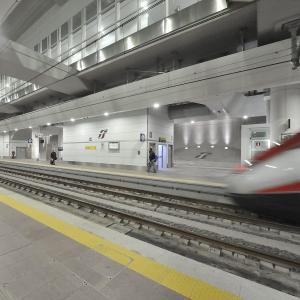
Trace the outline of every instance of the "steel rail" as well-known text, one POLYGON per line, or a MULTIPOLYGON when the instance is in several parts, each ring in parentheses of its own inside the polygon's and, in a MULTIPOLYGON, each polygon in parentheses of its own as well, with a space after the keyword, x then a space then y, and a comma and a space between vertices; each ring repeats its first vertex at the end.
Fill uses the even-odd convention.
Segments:
POLYGON ((1 180, 0 183, 4 185, 8 185, 11 187, 15 186, 15 190, 22 188, 43 196, 47 195, 58 200, 58 201, 67 202, 67 204, 74 204, 79 208, 83 207, 88 208, 91 212, 96 211, 101 211, 106 215, 112 215, 118 217, 122 221, 127 220, 135 223, 142 227, 147 226, 157 229, 163 234, 167 232, 174 234, 186 240, 191 241, 191 240, 206 244, 216 249, 225 250, 235 253, 241 254, 249 258, 254 258, 259 261, 263 261, 292 270, 300 270, 300 258, 299 260, 285 256, 271 254, 265 250, 261 252, 250 247, 238 245, 212 237, 205 236, 186 229, 180 228, 175 224, 166 224, 160 221, 150 219, 143 215, 132 215, 132 213, 127 212, 113 208, 110 208, 102 204, 91 201, 78 196, 70 195, 64 192, 52 191, 44 187, 38 186, 33 186, 28 183, 21 182, 16 179, 13 180, 0 176, 1 180))
MULTIPOLYGON (((291 233, 300 234, 300 228, 295 226, 288 225, 251 217, 238 215, 208 208, 201 208, 194 205, 184 204, 174 202, 162 199, 158 199, 150 198, 146 196, 134 194, 129 192, 121 191, 103 187, 93 186, 86 185, 80 182, 72 182, 72 180, 63 178, 58 180, 55 176, 48 175, 44 175, 29 174, 24 171, 17 170, 9 173, 17 174, 22 173, 26 176, 37 179, 43 181, 47 180, 51 180, 51 183, 56 183, 60 185, 67 185, 73 187, 80 188, 85 191, 90 191, 109 194, 120 197, 125 197, 136 200, 140 202, 145 202, 156 205, 157 207, 161 207, 161 206, 184 211, 217 218, 229 220, 233 222, 244 223, 256 226, 263 227, 270 229, 274 229, 291 233)), ((1 173, 1 166, 0 171, 1 173)))

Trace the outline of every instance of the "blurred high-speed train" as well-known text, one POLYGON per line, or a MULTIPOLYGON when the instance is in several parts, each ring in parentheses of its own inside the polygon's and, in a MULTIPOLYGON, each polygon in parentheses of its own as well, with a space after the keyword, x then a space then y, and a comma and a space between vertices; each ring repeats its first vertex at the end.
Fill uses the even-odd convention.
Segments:
POLYGON ((228 178, 228 192, 239 206, 258 213, 262 215, 268 215, 280 220, 300 225, 300 132, 287 140, 281 145, 273 147, 254 158, 253 162, 248 162, 248 166, 245 165, 228 178))

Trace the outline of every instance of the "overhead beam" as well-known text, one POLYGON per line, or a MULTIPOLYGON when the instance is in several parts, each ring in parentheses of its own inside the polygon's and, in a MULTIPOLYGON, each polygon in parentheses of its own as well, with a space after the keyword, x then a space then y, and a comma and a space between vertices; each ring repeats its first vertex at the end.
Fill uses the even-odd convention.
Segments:
POLYGON ((2 38, 0 42, 0 67, 1 73, 28 82, 34 83, 42 87, 46 87, 55 91, 69 95, 76 95, 89 90, 87 84, 81 79, 77 77, 77 71, 73 68, 32 50, 15 42, 2 38))
POLYGON ((178 70, 121 86, 44 109, 8 119, 0 122, 0 130, 12 130, 16 126, 22 128, 42 125, 46 122, 57 123, 68 121, 72 118, 96 117, 107 111, 111 113, 141 109, 150 107, 156 102, 164 105, 189 101, 204 104, 210 107, 213 104, 222 106, 222 101, 225 96, 256 89, 257 90, 300 83, 300 72, 292 70, 290 63, 290 40, 280 42, 242 52, 178 70))

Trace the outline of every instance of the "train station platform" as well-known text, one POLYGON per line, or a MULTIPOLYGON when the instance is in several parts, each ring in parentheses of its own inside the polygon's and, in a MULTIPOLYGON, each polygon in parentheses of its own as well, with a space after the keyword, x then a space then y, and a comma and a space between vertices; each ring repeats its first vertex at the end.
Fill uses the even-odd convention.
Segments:
MULTIPOLYGON (((225 187, 225 178, 233 171, 233 164, 222 165, 214 164, 197 164, 186 162, 178 162, 175 167, 163 170, 160 170, 156 173, 149 173, 143 170, 124 168, 116 168, 106 167, 89 164, 70 164, 70 163, 58 160, 53 168, 63 168, 72 170, 76 170, 100 173, 104 174, 139 178, 146 179, 166 181, 181 183, 201 185, 216 187, 225 187)), ((52 167, 49 162, 43 161, 39 161, 28 159, 23 160, 19 159, 0 159, 0 162, 16 163, 52 167)))
POLYGON ((46 300, 53 299, 58 300, 107 299, 111 300, 170 299, 228 300, 234 299, 257 300, 268 298, 274 300, 296 300, 297 298, 273 289, 179 255, 133 238, 67 212, 47 205, 41 202, 5 189, 0 188, 0 299, 15 299, 46 300))

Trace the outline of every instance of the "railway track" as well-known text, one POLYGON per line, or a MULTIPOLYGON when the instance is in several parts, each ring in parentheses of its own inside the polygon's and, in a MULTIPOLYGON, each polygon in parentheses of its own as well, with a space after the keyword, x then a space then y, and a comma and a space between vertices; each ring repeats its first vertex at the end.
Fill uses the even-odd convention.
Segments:
POLYGON ((300 255, 285 251, 280 251, 266 245, 259 245, 252 242, 226 237, 219 234, 212 234, 198 228, 178 222, 168 222, 165 218, 143 213, 141 209, 134 212, 115 203, 117 198, 117 202, 130 203, 136 202, 150 205, 156 212, 158 207, 164 207, 171 211, 184 212, 185 216, 180 215, 184 219, 190 219, 198 215, 204 215, 210 218, 225 219, 233 223, 241 224, 246 223, 252 226, 257 226, 273 231, 285 231, 290 236, 299 236, 299 228, 291 226, 280 224, 243 215, 239 215, 239 210, 229 205, 220 205, 219 207, 205 201, 187 199, 180 197, 167 196, 159 193, 146 193, 140 190, 138 191, 120 188, 113 185, 102 186, 88 180, 64 178, 62 174, 58 176, 50 175, 36 171, 29 172, 15 168, 4 168, 0 165, 0 185, 61 208, 84 212, 97 218, 111 219, 113 223, 128 228, 128 234, 154 243, 158 243, 169 250, 171 243, 174 251, 180 253, 184 247, 184 254, 208 263, 224 266, 227 270, 243 276, 259 281, 276 288, 280 285, 280 289, 296 296, 300 296, 300 255), (98 202, 97 198, 106 199, 106 203, 98 202), (283 275, 285 284, 281 284, 283 275), (270 278, 269 270, 273 270, 270 278), (260 276, 255 275, 260 270, 260 276))
POLYGON ((166 233, 176 234, 185 240, 188 244, 194 241, 206 244, 216 249, 223 250, 232 251, 232 253, 238 253, 250 257, 255 258, 259 261, 264 261, 289 270, 293 270, 300 269, 300 257, 287 257, 283 255, 277 255, 266 252, 268 251, 259 252, 253 248, 236 244, 206 236, 196 233, 191 230, 184 229, 175 224, 168 225, 161 220, 150 219, 142 215, 138 214, 134 215, 121 209, 112 208, 102 204, 84 199, 85 198, 81 195, 76 196, 58 191, 49 190, 49 188, 41 186, 37 186, 19 181, 18 179, 8 179, 3 176, 0 176, 0 184, 12 187, 17 190, 22 190, 33 194, 37 194, 51 200, 58 202, 62 202, 77 208, 77 209, 84 208, 89 210, 89 212, 95 212, 99 211, 103 212, 105 216, 109 215, 114 216, 119 218, 121 222, 127 221, 136 223, 139 226, 147 226, 158 230, 162 236, 166 233))
POLYGON ((162 207, 168 208, 173 214, 178 215, 182 212, 205 216, 215 219, 222 220, 227 220, 234 224, 251 226, 261 231, 275 233, 279 234, 283 232, 286 238, 288 234, 292 237, 300 237, 300 228, 270 221, 247 215, 242 211, 237 208, 230 205, 220 204, 215 204, 205 201, 172 197, 160 194, 148 194, 142 191, 128 190, 114 186, 101 186, 91 182, 77 179, 67 179, 62 176, 46 175, 35 171, 31 173, 13 168, 8 169, 0 166, 0 174, 8 174, 34 180, 54 184, 58 186, 77 191, 85 194, 89 193, 103 197, 107 199, 122 203, 133 200, 139 203, 146 203, 152 205, 152 209, 156 210, 162 207))

